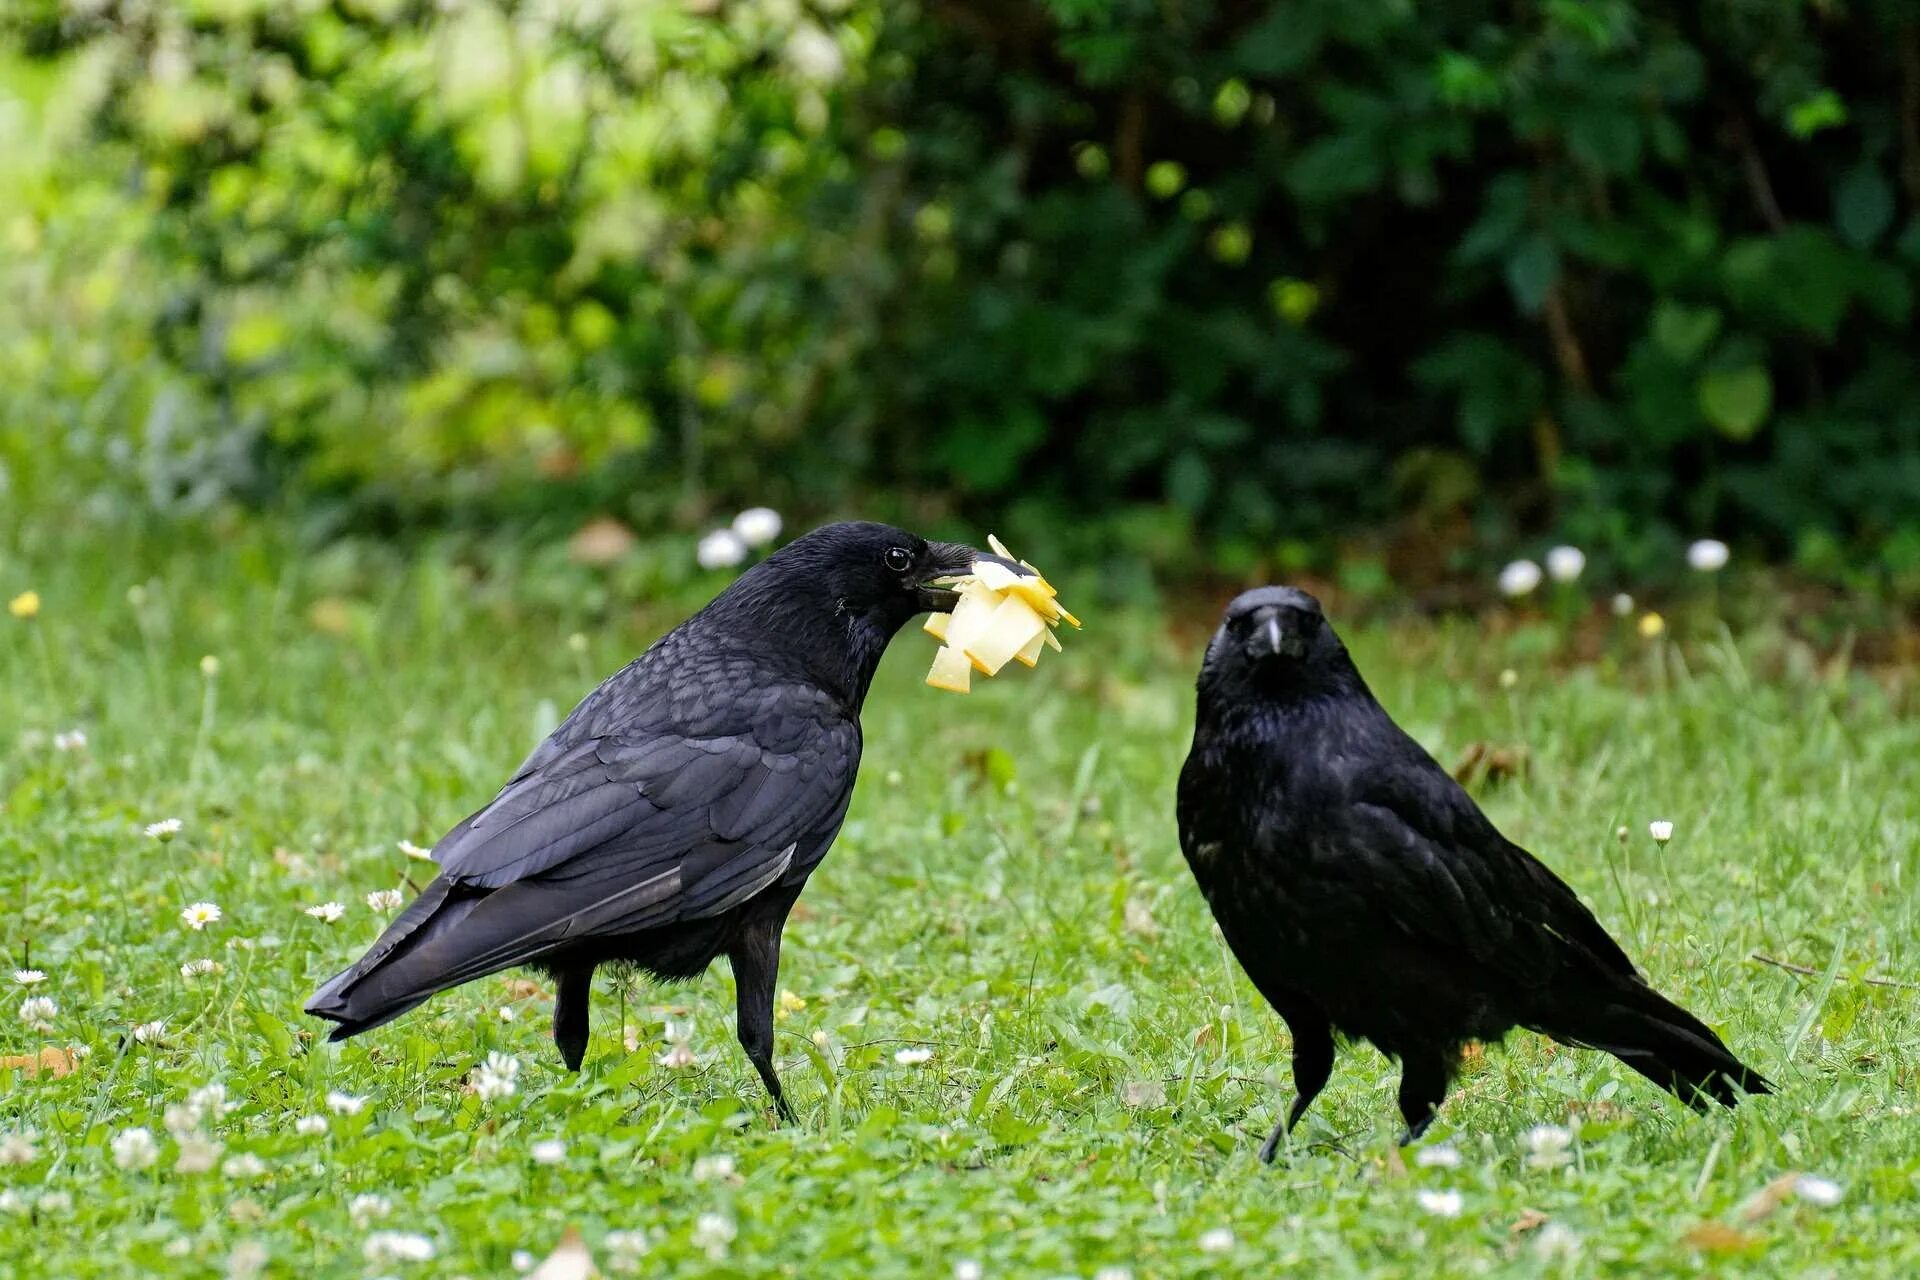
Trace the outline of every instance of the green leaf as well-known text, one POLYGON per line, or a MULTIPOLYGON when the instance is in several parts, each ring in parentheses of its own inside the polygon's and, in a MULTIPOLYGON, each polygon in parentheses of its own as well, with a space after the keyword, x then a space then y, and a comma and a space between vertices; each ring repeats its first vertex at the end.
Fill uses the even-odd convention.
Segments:
POLYGON ((1538 312, 1557 278, 1560 258, 1557 246, 1545 236, 1536 234, 1527 238, 1507 262, 1505 276, 1517 304, 1529 314, 1538 312))
POLYGON ((1895 210, 1893 192, 1876 165, 1864 162, 1851 170, 1841 181, 1835 193, 1834 212, 1835 225, 1843 238, 1853 245, 1864 248, 1879 240, 1891 225, 1895 210))
POLYGON ((1652 325, 1652 333, 1655 341, 1667 354, 1680 361, 1690 361, 1698 357, 1718 334, 1722 323, 1721 311, 1712 307, 1693 308, 1670 300, 1664 300, 1657 306, 1652 325))
POLYGON ((1726 436, 1738 440, 1751 439, 1771 410, 1772 390, 1770 375, 1764 366, 1756 364, 1734 369, 1714 369, 1703 374, 1698 383, 1698 399, 1703 416, 1726 436))

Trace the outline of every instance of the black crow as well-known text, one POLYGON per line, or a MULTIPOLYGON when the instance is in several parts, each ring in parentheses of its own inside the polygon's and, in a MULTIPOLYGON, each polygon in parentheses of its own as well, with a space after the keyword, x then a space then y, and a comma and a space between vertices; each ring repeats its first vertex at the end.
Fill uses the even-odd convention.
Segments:
POLYGON ((552 1033, 568 1069, 578 1070, 586 1049, 591 976, 602 963, 632 964, 665 980, 691 979, 724 953, 736 976, 738 1037, 784 1119, 792 1117, 772 1061, 774 1000, 782 929, 789 910, 842 827, 863 746, 858 714, 883 652, 898 629, 918 612, 951 609, 956 597, 935 580, 966 572, 981 553, 874 523, 841 523, 816 530, 770 556, 584 699, 487 806, 452 828, 433 848, 441 872, 356 963, 318 988, 305 1010, 334 1023, 334 1041, 382 1025, 443 990, 513 966, 532 964, 549 972, 557 987, 552 1033))
POLYGON ((1237 597, 1210 643, 1199 675, 1196 735, 1178 785, 1178 825, 1183 852, 1234 954, 1291 1030, 1297 1099, 1260 1150, 1265 1162, 1329 1080, 1336 1033, 1366 1040, 1402 1063, 1399 1103, 1409 1143, 1426 1129, 1443 1099, 1465 1041, 1497 1040, 1519 1025, 1573 1046, 1602 1049, 1693 1105, 1771 1091, 1768 1080, 1739 1063, 1709 1027, 1653 990, 1566 883, 1496 830, 1470 797, 1378 704, 1313 597, 1296 589, 1268 586, 1237 597))

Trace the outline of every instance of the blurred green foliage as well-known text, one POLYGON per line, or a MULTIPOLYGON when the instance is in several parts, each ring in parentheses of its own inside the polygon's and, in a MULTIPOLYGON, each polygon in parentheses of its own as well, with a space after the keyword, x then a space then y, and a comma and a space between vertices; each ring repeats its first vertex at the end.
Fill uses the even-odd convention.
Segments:
POLYGON ((0 322, 0 462, 24 485, 106 517, 133 491, 160 511, 284 503, 326 530, 575 523, 601 509, 645 527, 692 526, 723 504, 764 501, 800 514, 851 505, 922 522, 992 520, 1025 545, 1243 574, 1346 568, 1351 580, 1436 580, 1551 536, 1585 545, 1605 568, 1641 576, 1677 566, 1680 541, 1711 530, 1822 575, 1920 590, 1920 6, 1915 0, 1488 3, 1019 0, 625 3, 609 0, 15 0, 0 20, 0 195, 11 305, 0 322))

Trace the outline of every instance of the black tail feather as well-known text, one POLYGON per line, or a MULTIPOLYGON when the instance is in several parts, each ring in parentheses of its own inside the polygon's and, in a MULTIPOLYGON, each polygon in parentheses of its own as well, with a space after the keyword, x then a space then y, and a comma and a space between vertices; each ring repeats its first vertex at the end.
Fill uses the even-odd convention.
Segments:
POLYGON ((1582 1008, 1587 1012, 1577 1026, 1567 1026, 1564 1013, 1540 1030, 1562 1042, 1606 1051, 1637 1072, 1698 1109, 1709 1099, 1731 1107, 1745 1095, 1773 1093, 1773 1084, 1762 1075, 1741 1063, 1707 1025, 1642 982, 1631 980, 1614 985, 1584 1001, 1555 1003, 1560 1010, 1582 1008))

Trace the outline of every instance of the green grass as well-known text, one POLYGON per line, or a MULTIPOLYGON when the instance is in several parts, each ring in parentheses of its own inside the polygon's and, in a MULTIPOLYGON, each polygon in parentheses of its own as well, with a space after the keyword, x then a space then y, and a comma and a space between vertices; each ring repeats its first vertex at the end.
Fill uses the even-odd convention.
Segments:
POLYGON ((1192 670, 1208 618, 1180 627, 1097 612, 1066 654, 958 699, 917 685, 932 645, 903 635, 868 703, 866 760, 849 823, 789 925, 781 985, 805 1003, 779 1022, 778 1057, 802 1124, 778 1130, 733 1036, 726 966, 674 990, 601 977, 585 1073, 565 1075, 547 1037, 548 999, 489 978, 345 1046, 322 1046, 299 1006, 315 982, 358 953, 383 922, 363 897, 423 874, 395 842, 429 840, 480 803, 571 701, 642 646, 668 618, 618 612, 592 618, 442 564, 293 558, 246 544, 189 558, 130 548, 0 556, 0 597, 35 586, 44 608, 31 624, 0 615, 0 879, 9 970, 30 950, 59 1009, 43 1036, 15 1016, 24 993, 1 970, 0 1049, 80 1044, 92 1052, 64 1079, 0 1071, 0 1135, 37 1130, 33 1159, 0 1167, 0 1271, 37 1276, 221 1271, 263 1249, 271 1275, 509 1274, 515 1250, 542 1255, 574 1224, 609 1268, 608 1232, 650 1232, 649 1275, 946 1276, 971 1259, 989 1276, 1435 1275, 1910 1275, 1920 1271, 1920 1127, 1915 1120, 1916 992, 1863 983, 1868 974, 1915 978, 1918 725, 1871 679, 1759 634, 1736 645, 1696 619, 1676 646, 1617 637, 1596 664, 1548 665, 1537 629, 1490 637, 1465 624, 1358 631, 1354 649, 1386 705, 1445 762, 1478 740, 1527 750, 1528 774, 1482 794, 1496 821, 1574 884, 1658 984, 1713 1024, 1782 1090, 1737 1111, 1696 1117, 1605 1057, 1518 1034, 1462 1077, 1427 1145, 1451 1144, 1458 1168, 1405 1167, 1395 1152, 1394 1070, 1369 1048, 1352 1048, 1281 1162, 1263 1169, 1254 1149, 1291 1094, 1284 1032, 1225 953, 1175 846, 1171 789, 1190 731, 1192 670), (250 1153, 265 1171, 180 1173, 165 1111, 214 1081, 237 1107, 202 1122, 226 1158, 250 1153), (1844 1187, 1832 1208, 1793 1198, 1754 1222, 1742 1210, 1769 1181, 1798 1169, 1844 1187), (518 1093, 484 1104, 461 1084, 489 1051, 519 1057, 518 1093), (363 1241, 378 1229, 424 1233, 432 1262, 368 1263, 363 1241), (1569 1167, 1530 1168, 1524 1132, 1549 1122, 1577 1133, 1569 1167), (117 1168, 109 1140, 134 1125, 160 1140, 153 1168, 117 1168), (1545 1258, 1521 1223, 1540 1213, 1578 1237, 1574 1256, 1545 1258), (668 1022, 688 1028, 696 1068, 660 1067, 668 1022), (345 598, 340 636, 314 628, 314 600, 345 598), (196 933, 180 914, 194 900, 218 902, 224 918, 196 933), (1422 1208, 1420 1191, 1458 1191, 1457 1217, 1422 1208), (1708 1253, 1687 1240, 1704 1222, 1734 1228, 1708 1253), (724 1250, 696 1233, 715 1214, 736 1233, 724 1250), (330 1090, 366 1097, 358 1115, 330 1114, 330 1090), (185 830, 163 845, 140 828, 175 815, 185 830), (1812 968, 1811 978, 1751 962, 1755 950, 1812 968), (326 899, 348 906, 332 926, 302 914, 326 899), (1654 817, 1679 829, 1664 851, 1644 834, 1654 817), (385 1197, 386 1216, 354 1218, 360 1195, 385 1197), (78 727, 88 746, 60 752, 51 735, 78 727), (565 1143, 561 1163, 535 1161, 541 1139, 565 1143), (129 1029, 157 1019, 165 1037, 136 1044, 129 1029), (204 957, 222 971, 186 980, 180 967, 204 957), (896 1062, 903 1046, 932 1049, 924 1065, 896 1062))

